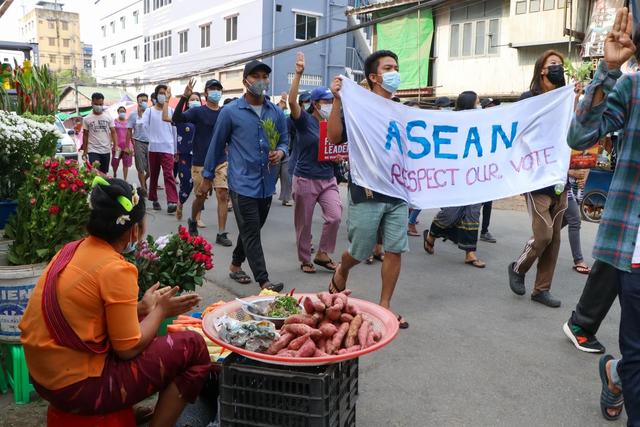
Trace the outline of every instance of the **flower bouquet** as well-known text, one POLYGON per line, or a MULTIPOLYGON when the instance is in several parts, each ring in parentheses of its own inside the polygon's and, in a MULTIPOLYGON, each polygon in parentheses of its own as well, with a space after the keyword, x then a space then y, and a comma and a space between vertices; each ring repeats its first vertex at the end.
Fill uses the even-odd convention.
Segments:
POLYGON ((197 286, 202 286, 204 279, 205 272, 213 268, 212 255, 212 246, 201 236, 194 237, 190 235, 185 227, 180 226, 177 233, 155 239, 151 236, 136 245, 136 250, 126 258, 138 267, 138 281, 140 296, 144 295, 147 289, 157 282, 164 286, 178 286, 183 291, 194 291, 197 286))
POLYGON ((90 211, 87 194, 94 176, 92 172, 85 168, 79 168, 77 161, 51 158, 37 158, 19 192, 17 211, 15 215, 11 216, 5 230, 6 235, 14 242, 9 246, 8 260, 11 265, 24 265, 48 262, 64 244, 82 237, 85 233, 86 224, 90 211))

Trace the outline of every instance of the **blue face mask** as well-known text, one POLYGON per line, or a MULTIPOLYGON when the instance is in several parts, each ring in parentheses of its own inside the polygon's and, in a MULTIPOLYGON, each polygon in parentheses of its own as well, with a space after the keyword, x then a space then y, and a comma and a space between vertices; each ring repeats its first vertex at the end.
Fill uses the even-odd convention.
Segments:
POLYGON ((220 101, 222 94, 222 92, 218 90, 213 90, 215 91, 209 91, 207 95, 207 100, 210 102, 216 103, 220 101))
POLYGON ((388 92, 393 94, 399 89, 401 82, 400 73, 397 71, 390 71, 382 74, 383 79, 383 83, 381 85, 384 90, 388 92))
POLYGON ((157 103, 163 105, 166 101, 166 95, 162 94, 158 94, 157 97, 157 103))
POLYGON ((139 106, 143 111, 147 109, 148 105, 147 102, 141 102, 140 101, 139 106))
POLYGON ((201 106, 200 102, 198 101, 190 101, 188 104, 189 108, 195 108, 201 106))

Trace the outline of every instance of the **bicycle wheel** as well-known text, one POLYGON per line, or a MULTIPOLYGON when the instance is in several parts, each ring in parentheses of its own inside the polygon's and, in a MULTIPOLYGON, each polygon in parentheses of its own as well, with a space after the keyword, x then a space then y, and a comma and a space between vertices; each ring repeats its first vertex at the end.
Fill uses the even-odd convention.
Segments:
POLYGON ((606 203, 607 193, 599 190, 595 190, 587 193, 580 204, 582 218, 588 222, 599 223, 606 203))

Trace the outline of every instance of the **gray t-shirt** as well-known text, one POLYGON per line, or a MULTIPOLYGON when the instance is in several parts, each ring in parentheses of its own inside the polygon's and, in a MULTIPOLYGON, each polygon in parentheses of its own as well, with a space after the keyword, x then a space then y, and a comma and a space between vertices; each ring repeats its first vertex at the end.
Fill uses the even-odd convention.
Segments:
POLYGON ((138 116, 137 110, 131 113, 128 119, 127 126, 128 129, 133 129, 133 139, 144 142, 148 142, 148 137, 144 126, 143 125, 142 117, 138 116))
POLYGON ((114 121, 105 111, 101 114, 97 115, 92 112, 83 119, 83 128, 85 132, 88 132, 88 144, 87 153, 106 154, 112 153, 112 143, 111 132, 114 131, 114 121))

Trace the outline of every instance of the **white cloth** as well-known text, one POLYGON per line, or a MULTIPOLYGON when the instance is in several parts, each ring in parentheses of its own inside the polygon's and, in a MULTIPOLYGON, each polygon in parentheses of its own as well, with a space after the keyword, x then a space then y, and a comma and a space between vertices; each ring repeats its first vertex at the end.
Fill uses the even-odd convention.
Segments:
POLYGON ((569 86, 510 105, 506 105, 483 110, 453 111, 421 110, 388 100, 362 88, 348 78, 344 78, 341 94, 349 148, 351 175, 355 183, 380 193, 405 200, 413 207, 423 209, 469 205, 516 195, 566 182, 570 153, 566 140, 574 103, 573 87, 569 86))
MULTIPOLYGON (((163 121, 162 116, 162 110, 159 110, 154 107, 150 107, 143 113, 143 123, 149 143, 149 152, 154 152, 171 154, 175 154, 177 135, 175 129, 170 122, 163 121)), ((173 109, 169 107, 169 116, 173 117, 173 109)))
POLYGON ((632 265, 639 264, 640 264, 640 229, 639 229, 636 241, 635 247, 632 258, 632 265))
POLYGON ((112 141, 111 132, 115 132, 115 125, 113 119, 105 112, 97 115, 92 112, 83 118, 83 128, 85 132, 88 132, 88 140, 87 153, 108 154, 112 152, 112 141))

